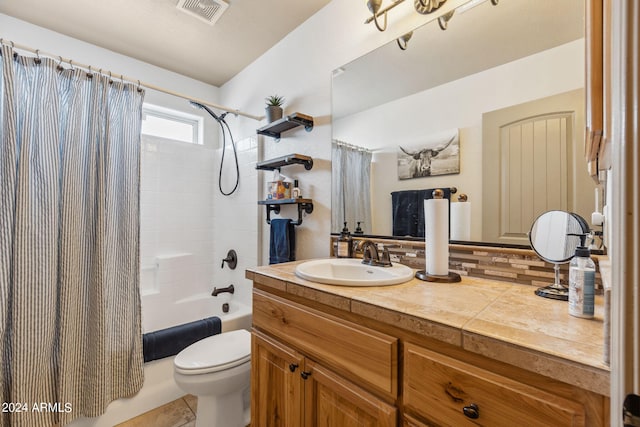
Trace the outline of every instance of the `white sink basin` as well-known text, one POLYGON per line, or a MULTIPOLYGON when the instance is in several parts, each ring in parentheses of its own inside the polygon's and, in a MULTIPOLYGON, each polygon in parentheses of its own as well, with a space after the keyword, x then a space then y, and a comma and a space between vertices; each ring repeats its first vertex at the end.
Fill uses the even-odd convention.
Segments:
POLYGON ((398 284, 411 280, 414 276, 414 272, 411 268, 395 262, 392 267, 381 267, 362 264, 362 260, 350 258, 343 258, 341 259, 325 259, 308 261, 300 264, 296 267, 295 273, 298 277, 315 282, 326 284, 349 286, 384 286, 398 284))

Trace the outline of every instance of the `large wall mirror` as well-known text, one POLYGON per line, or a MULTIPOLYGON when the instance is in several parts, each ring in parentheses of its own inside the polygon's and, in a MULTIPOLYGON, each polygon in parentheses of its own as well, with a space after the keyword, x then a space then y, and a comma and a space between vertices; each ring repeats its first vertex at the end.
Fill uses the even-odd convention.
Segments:
POLYGON ((332 197, 332 233, 339 233, 346 220, 352 232, 358 221, 365 235, 404 237, 418 236, 394 234, 392 193, 437 188, 457 188, 451 199, 454 204, 460 192, 468 195, 471 210, 469 241, 502 244, 528 245, 527 232, 538 215, 549 210, 567 210, 589 218, 595 207, 595 183, 588 175, 584 158, 584 77, 585 71, 584 0, 542 1, 502 0, 495 6, 488 0, 463 12, 456 10, 444 31, 435 21, 414 30, 403 51, 395 40, 335 70, 332 77, 333 186, 332 197))

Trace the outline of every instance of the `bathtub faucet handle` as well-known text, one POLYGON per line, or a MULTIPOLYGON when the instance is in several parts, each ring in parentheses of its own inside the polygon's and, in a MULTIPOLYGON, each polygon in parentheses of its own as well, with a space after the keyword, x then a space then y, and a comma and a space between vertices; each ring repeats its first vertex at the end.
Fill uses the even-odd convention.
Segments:
POLYGON ((232 249, 230 250, 229 250, 226 257, 222 261, 221 268, 224 268, 224 263, 227 262, 230 269, 235 269, 237 265, 237 253, 232 249))
POLYGON ((229 293, 233 294, 235 290, 233 284, 232 284, 227 287, 224 288, 220 288, 214 287, 213 291, 211 295, 215 297, 219 295, 221 293, 229 293))

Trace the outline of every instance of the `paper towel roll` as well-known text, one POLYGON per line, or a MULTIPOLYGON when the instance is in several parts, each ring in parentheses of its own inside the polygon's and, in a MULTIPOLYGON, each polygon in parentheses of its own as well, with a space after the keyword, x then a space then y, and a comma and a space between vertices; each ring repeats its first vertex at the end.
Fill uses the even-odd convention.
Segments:
POLYGON ((451 240, 467 241, 471 240, 471 211, 470 202, 458 202, 456 203, 451 203, 450 207, 451 211, 451 240))
POLYGON ((446 199, 428 199, 424 201, 425 219, 425 239, 426 273, 430 275, 436 275, 445 276, 449 274, 449 243, 448 239, 449 221, 449 201, 446 199))

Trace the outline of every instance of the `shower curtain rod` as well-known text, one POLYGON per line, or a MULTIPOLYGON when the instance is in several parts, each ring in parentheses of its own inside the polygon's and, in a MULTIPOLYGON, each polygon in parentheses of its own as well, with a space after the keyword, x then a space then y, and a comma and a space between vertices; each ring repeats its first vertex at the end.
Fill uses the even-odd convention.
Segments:
POLYGON ((177 92, 167 89, 119 74, 112 75, 111 70, 104 74, 102 69, 97 70, 92 66, 75 62, 69 59, 26 46, 15 43, 12 41, 6 41, 0 38, 0 44, 4 44, 10 46, 14 49, 30 52, 38 57, 43 56, 69 64, 72 68, 77 67, 91 72, 95 72, 135 84, 138 86, 164 93, 191 101, 223 111, 260 121, 265 117, 263 116, 258 116, 243 112, 239 110, 220 105, 196 98, 181 94, 177 92))

